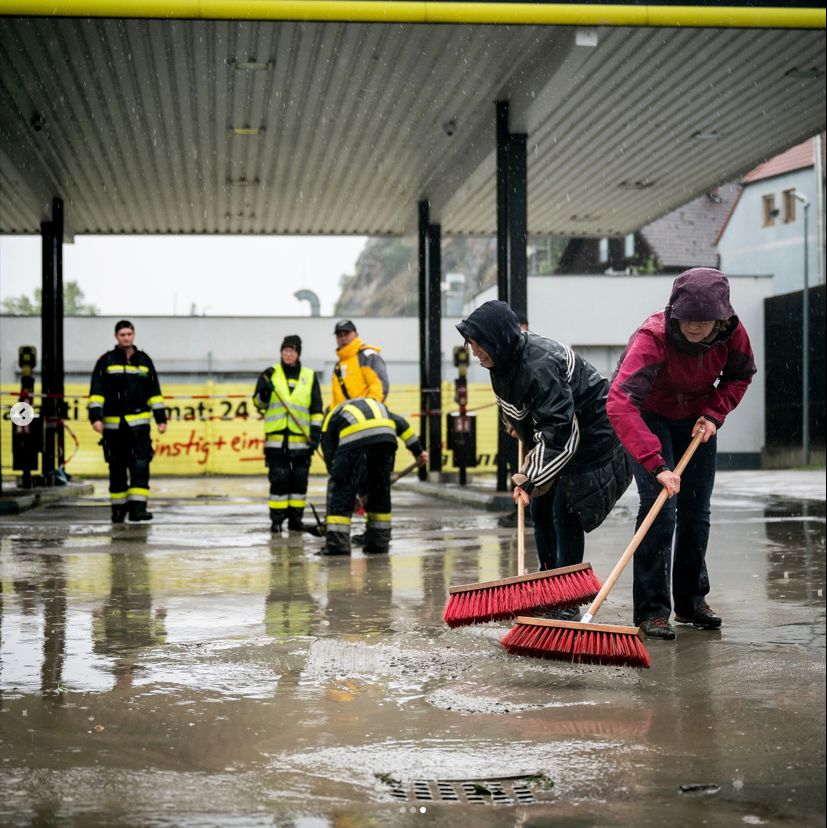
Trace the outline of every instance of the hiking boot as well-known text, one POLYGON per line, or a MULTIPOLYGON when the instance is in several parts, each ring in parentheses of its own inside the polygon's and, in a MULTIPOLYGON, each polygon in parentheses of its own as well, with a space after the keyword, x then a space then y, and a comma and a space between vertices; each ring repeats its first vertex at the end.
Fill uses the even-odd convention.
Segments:
POLYGON ((640 628, 648 638, 659 638, 665 640, 672 640, 676 638, 675 630, 666 618, 650 618, 641 622, 639 626, 640 628))
POLYGON ((153 514, 147 511, 146 503, 142 502, 133 502, 128 505, 129 518, 131 522, 150 521, 153 519, 153 514))
POLYGON ((321 556, 350 556, 350 550, 338 547, 333 547, 329 545, 324 545, 313 554, 321 556))
MULTIPOLYGON (((497 522, 498 526, 505 528, 516 528, 518 525, 518 514, 516 508, 514 511, 505 515, 500 517, 497 522)), ((525 512, 525 527, 533 527, 533 522, 530 513, 527 509, 525 512)))
POLYGON ((712 611, 710 607, 704 601, 700 606, 695 609, 691 614, 685 615, 676 614, 675 618, 676 622, 684 624, 693 624, 696 628, 703 629, 716 629, 720 627, 722 623, 722 619, 712 611))
POLYGON ((576 622, 580 621, 582 616, 579 607, 569 607, 553 610, 537 617, 553 620, 576 622))

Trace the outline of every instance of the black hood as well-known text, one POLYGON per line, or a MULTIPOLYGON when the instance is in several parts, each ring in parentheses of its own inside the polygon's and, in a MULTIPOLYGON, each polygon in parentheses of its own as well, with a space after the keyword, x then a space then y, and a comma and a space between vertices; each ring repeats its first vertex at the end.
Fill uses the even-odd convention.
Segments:
POLYGON ((511 361, 521 336, 521 332, 517 316, 507 303, 497 300, 492 300, 485 303, 476 309, 465 319, 455 326, 466 340, 471 339, 487 352, 494 364, 494 369, 501 369, 511 361))

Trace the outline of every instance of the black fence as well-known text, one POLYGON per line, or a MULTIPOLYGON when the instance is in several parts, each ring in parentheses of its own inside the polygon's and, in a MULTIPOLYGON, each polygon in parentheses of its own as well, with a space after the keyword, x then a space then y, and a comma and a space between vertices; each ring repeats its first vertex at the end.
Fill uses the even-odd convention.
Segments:
MULTIPOLYGON (((794 293, 771 297, 765 300, 765 400, 766 426, 765 443, 768 448, 783 448, 800 446, 802 441, 802 409, 803 387, 802 377, 803 305, 802 290, 794 293)), ((809 289, 809 407, 811 448, 825 448, 825 285, 820 285, 809 289)))

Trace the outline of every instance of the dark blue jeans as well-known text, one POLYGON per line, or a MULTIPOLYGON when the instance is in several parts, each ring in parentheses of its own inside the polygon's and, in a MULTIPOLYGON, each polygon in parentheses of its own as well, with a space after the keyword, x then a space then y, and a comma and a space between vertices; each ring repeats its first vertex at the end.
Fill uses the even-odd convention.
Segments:
POLYGON ((578 516, 567 509, 562 494, 555 484, 546 494, 531 499, 530 508, 534 526, 534 534, 540 571, 581 563, 584 555, 585 534, 578 516))
MULTIPOLYGON (((710 502, 714 484, 716 461, 716 437, 701 443, 681 477, 680 493, 666 502, 634 555, 634 624, 653 618, 670 618, 672 607, 670 588, 676 615, 689 615, 702 604, 709 591, 709 582, 705 560, 710 526, 710 502)), ((664 461, 673 468, 690 443, 692 428, 697 419, 675 421, 645 412, 642 417, 649 429, 660 439, 664 461)), ((640 497, 640 506, 636 526, 640 526, 662 489, 658 480, 641 466, 633 462, 633 470, 640 497)))

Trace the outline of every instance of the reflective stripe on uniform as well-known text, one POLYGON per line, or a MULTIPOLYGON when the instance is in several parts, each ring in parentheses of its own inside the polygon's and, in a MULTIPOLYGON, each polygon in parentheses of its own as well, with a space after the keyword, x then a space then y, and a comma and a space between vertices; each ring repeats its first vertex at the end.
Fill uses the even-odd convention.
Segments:
POLYGON ((106 372, 110 374, 149 374, 149 367, 141 365, 137 366, 120 364, 106 365, 106 372))

